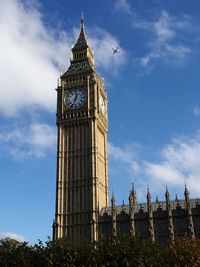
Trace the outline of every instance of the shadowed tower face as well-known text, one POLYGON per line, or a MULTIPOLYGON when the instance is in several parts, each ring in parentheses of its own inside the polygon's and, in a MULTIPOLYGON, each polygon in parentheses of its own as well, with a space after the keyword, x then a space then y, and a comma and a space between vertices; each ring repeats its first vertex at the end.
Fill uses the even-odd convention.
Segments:
POLYGON ((107 120, 107 96, 102 82, 95 70, 93 53, 88 44, 85 34, 83 17, 82 16, 80 33, 77 41, 72 49, 72 53, 70 65, 67 71, 61 76, 57 91, 57 118, 58 136, 57 159, 56 213, 53 228, 53 239, 65 237, 74 240, 84 239, 90 241, 98 240, 98 216, 100 208, 108 206, 108 182, 107 159, 107 133, 108 129, 107 120))

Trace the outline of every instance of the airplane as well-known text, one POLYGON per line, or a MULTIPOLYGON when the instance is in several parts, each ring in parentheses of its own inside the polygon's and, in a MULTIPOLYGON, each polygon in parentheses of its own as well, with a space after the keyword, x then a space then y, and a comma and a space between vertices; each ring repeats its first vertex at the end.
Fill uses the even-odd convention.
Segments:
POLYGON ((119 53, 119 48, 114 48, 116 49, 112 48, 113 52, 113 54, 118 53, 119 53))

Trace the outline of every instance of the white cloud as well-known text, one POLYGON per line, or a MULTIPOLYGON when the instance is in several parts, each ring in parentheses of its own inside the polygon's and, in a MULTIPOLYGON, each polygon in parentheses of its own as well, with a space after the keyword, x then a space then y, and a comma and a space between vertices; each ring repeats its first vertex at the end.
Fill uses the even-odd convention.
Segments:
POLYGON ((149 32, 149 41, 147 45, 148 52, 144 55, 136 59, 136 63, 143 67, 152 69, 154 64, 159 60, 172 64, 179 64, 186 60, 191 53, 191 48, 186 44, 186 40, 189 40, 189 35, 193 33, 192 26, 192 19, 188 16, 183 16, 179 18, 172 16, 168 13, 166 11, 162 11, 158 19, 154 21, 139 20, 135 16, 133 19, 132 26, 139 29, 149 32))
MULTIPOLYGON (((36 1, 20 0, 1 0, 0 11, 0 30, 1 34, 0 51, 0 69, 1 73, 0 82, 0 91, 1 95, 0 102, 0 112, 10 116, 15 114, 25 108, 33 105, 41 107, 51 112, 55 111, 56 103, 56 94, 54 90, 59 74, 59 66, 64 65, 65 67, 70 55, 71 45, 75 41, 73 31, 67 33, 58 29, 47 27, 44 22, 42 13, 40 12, 36 1)), ((117 69, 124 60, 124 53, 122 48, 120 54, 112 59, 112 46, 119 46, 117 39, 105 31, 98 29, 98 36, 92 36, 91 41, 96 57, 96 65, 106 69, 106 70, 117 69)))
POLYGON ((171 22, 171 18, 167 12, 163 11, 161 14, 160 18, 153 24, 153 27, 157 37, 157 42, 161 42, 160 43, 167 41, 171 39, 175 36, 174 26, 174 24, 172 28, 171 22))
POLYGON ((198 197, 200 194, 200 145, 200 131, 198 131, 194 136, 181 136, 173 139, 170 143, 166 145, 159 151, 154 151, 154 158, 157 153, 157 160, 147 160, 145 157, 138 154, 133 155, 132 148, 128 149, 128 145, 124 151, 124 149, 111 145, 109 147, 110 151, 109 155, 117 161, 121 169, 127 170, 128 167, 132 172, 132 177, 135 177, 136 188, 140 198, 144 198, 144 193, 148 184, 152 193, 155 194, 161 193, 163 198, 163 195, 166 184, 174 192, 183 192, 184 184, 187 184, 192 197, 198 197), (131 166, 133 162, 137 167, 136 169, 131 166))
POLYGON ((55 38, 53 31, 48 30, 44 25, 42 21, 42 16, 34 5, 28 5, 28 1, 12 0, 8 1, 2 0, 0 7, 0 17, 1 45, 0 54, 1 52, 0 70, 2 74, 0 80, 0 89, 1 93, 0 104, 0 111, 5 113, 11 115, 24 107, 31 105, 39 105, 50 111, 54 110, 56 98, 54 90, 58 74, 58 70, 57 66, 63 62, 61 55, 65 55, 67 50, 69 54, 69 45, 64 42, 64 36, 61 34, 55 38))
POLYGON ((94 51, 95 60, 97 67, 103 68, 108 71, 112 71, 112 73, 116 73, 119 67, 125 63, 126 61, 126 53, 122 47, 121 47, 117 38, 113 36, 109 33, 102 29, 98 27, 94 27, 96 28, 91 29, 89 33, 90 33, 89 43, 90 45, 94 51), (112 49, 113 48, 115 48, 118 47, 120 52, 116 54, 113 54, 112 49))
POLYGON ((117 11, 126 12, 124 13, 132 14, 131 8, 130 5, 127 0, 116 0, 115 5, 116 6, 114 6, 117 11))
POLYGON ((171 144, 167 145, 163 148, 161 154, 162 160, 158 163, 147 162, 145 170, 146 174, 150 176, 150 177, 163 185, 166 184, 173 185, 178 187, 182 187, 186 183, 191 190, 192 190, 193 194, 200 194, 200 183, 196 183, 200 178, 200 160, 199 156, 200 150, 200 131, 195 136, 191 137, 180 137, 172 140, 171 144))
POLYGON ((14 233, 8 232, 3 232, 5 233, 1 233, 1 238, 8 238, 16 240, 20 242, 24 242, 25 240, 26 239, 22 236, 14 233))
POLYGON ((108 155, 117 161, 119 161, 129 165, 134 172, 138 172, 140 168, 140 167, 136 160, 138 152, 140 149, 139 145, 135 144, 130 145, 130 144, 124 148, 123 149, 119 147, 112 144, 113 143, 108 143, 108 155))
POLYGON ((172 166, 166 161, 167 162, 162 162, 157 164, 153 163, 146 162, 144 170, 145 170, 146 176, 147 174, 151 185, 155 185, 154 184, 156 180, 156 184, 160 183, 159 185, 159 187, 161 183, 162 185, 171 184, 175 186, 179 185, 183 186, 184 182, 184 176, 173 166, 172 166))
POLYGON ((54 150, 56 146, 56 133, 55 129, 46 124, 34 123, 30 125, 25 127, 16 127, 9 131, 5 131, 0 134, 0 143, 2 146, 6 146, 13 157, 18 158, 39 157, 43 157, 46 155, 47 151, 54 150))
POLYGON ((200 116, 200 107, 196 106, 193 108, 193 112, 195 116, 200 116))
POLYGON ((147 52, 140 56, 133 61, 137 68, 140 67, 148 72, 151 72, 157 62, 160 61, 170 64, 179 65, 183 63, 187 60, 189 55, 193 52, 191 47, 195 44, 190 41, 198 38, 199 34, 199 29, 195 22, 193 18, 188 15, 175 16, 171 15, 164 10, 160 11, 159 18, 158 16, 158 12, 156 12, 156 17, 154 16, 151 20, 141 19, 135 10, 132 13, 131 7, 127 0, 117 0, 115 3, 115 10, 119 11, 124 12, 128 15, 132 21, 131 23, 132 27, 145 31, 145 40, 147 52))

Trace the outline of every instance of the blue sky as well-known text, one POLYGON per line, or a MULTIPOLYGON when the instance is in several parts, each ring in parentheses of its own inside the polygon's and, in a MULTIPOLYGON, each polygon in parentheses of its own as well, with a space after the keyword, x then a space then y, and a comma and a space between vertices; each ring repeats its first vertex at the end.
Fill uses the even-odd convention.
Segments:
POLYGON ((114 192, 119 206, 123 201, 127 202, 130 187, 133 181, 137 191, 138 201, 145 201, 147 188, 149 186, 153 201, 156 195, 163 201, 166 184, 171 192, 171 198, 174 199, 176 193, 183 199, 184 184, 187 184, 191 197, 195 198, 200 197, 200 64, 200 28, 199 1, 153 0, 149 1, 141 0, 66 1, 62 0, 50 1, 0 0, 0 30, 1 34, 0 51, 1 56, 0 67, 1 71, 0 84, 0 153, 1 187, 0 191, 1 215, 0 237, 9 236, 34 243, 39 239, 44 240, 52 233, 51 227, 54 216, 56 160, 56 127, 55 122, 56 94, 55 90, 60 72, 68 67, 71 47, 76 40, 80 26, 80 14, 84 11, 86 31, 90 45, 94 51, 97 72, 103 77, 109 100, 109 181, 110 193, 114 192), (119 47, 120 53, 112 55, 112 47, 119 47))

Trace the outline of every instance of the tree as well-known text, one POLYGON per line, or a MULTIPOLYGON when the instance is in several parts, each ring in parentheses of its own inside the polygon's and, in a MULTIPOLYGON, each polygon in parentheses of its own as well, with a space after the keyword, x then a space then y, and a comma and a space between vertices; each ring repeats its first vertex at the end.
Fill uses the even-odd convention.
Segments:
POLYGON ((0 240, 0 266, 5 267, 78 267, 119 267, 135 266, 140 267, 157 267, 161 266, 168 267, 195 267, 200 266, 200 241, 186 238, 172 241, 165 245, 160 244, 149 240, 137 240, 130 236, 117 236, 117 237, 105 239, 92 243, 70 241, 66 239, 61 239, 54 241, 50 240, 50 237, 44 244, 40 241, 32 247, 26 242, 21 242, 8 238, 0 240))

